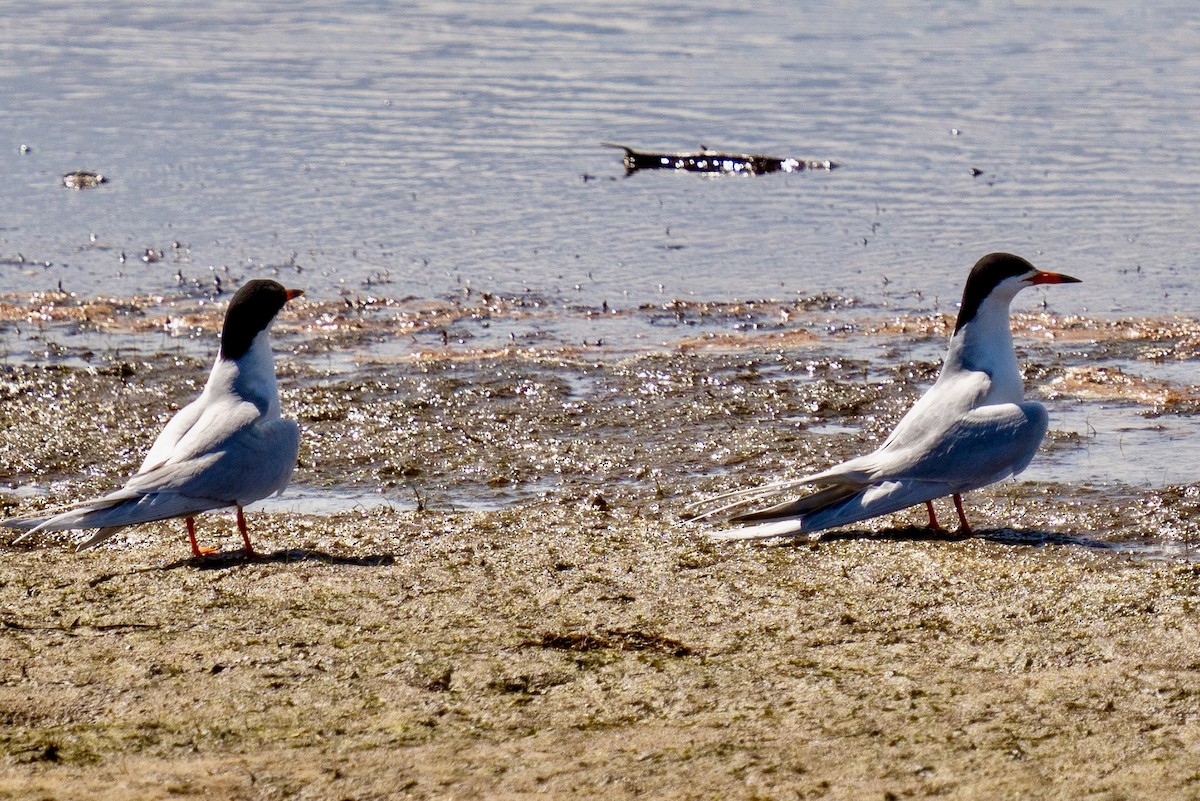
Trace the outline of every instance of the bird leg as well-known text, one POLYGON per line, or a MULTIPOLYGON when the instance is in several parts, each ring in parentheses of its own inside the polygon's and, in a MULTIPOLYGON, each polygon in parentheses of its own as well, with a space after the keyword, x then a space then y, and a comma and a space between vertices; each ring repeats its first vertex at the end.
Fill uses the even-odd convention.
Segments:
POLYGON ((237 504, 237 521, 239 532, 241 533, 244 543, 244 552, 247 557, 257 557, 258 553, 254 549, 251 543, 242 507, 237 504))
POLYGON ((972 530, 967 520, 962 504, 961 495, 954 493, 953 499, 960 523, 960 526, 956 533, 961 536, 968 536, 972 534, 972 530))
POLYGON ((936 517, 934 507, 931 500, 926 500, 926 505, 929 517, 928 528, 937 531, 942 531, 943 529, 936 517))
POLYGON ((188 515, 185 520, 188 535, 193 555, 196 557, 203 557, 216 553, 217 549, 213 548, 200 548, 196 539, 194 518, 188 515))

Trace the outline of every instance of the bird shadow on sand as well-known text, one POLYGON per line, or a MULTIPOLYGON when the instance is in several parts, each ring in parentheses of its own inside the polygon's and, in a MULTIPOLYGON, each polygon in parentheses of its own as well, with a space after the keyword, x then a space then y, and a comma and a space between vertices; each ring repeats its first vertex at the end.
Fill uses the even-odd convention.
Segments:
POLYGON ((318 550, 297 548, 280 550, 268 553, 259 553, 247 556, 244 551, 237 550, 196 557, 189 557, 161 566, 159 570, 172 570, 182 568, 190 568, 204 570, 220 570, 250 564, 290 564, 304 562, 316 562, 333 565, 368 567, 390 566, 396 562, 396 556, 386 553, 362 555, 338 555, 318 550))
POLYGON ((799 540, 796 545, 818 544, 841 540, 908 541, 917 542, 960 542, 970 540, 983 540, 1009 546, 1041 547, 1055 545, 1116 552, 1128 550, 1128 544, 1103 540, 1085 535, 1074 535, 1031 529, 1000 528, 996 529, 976 529, 968 534, 960 534, 954 531, 938 530, 925 527, 912 526, 879 531, 847 530, 824 532, 818 540, 811 542, 799 540))
POLYGON ((118 577, 135 574, 182 569, 211 570, 220 570, 255 564, 291 564, 303 562, 316 562, 333 565, 342 565, 360 567, 380 567, 393 565, 396 561, 395 555, 386 553, 352 556, 337 555, 310 549, 287 549, 268 553, 248 556, 241 550, 224 551, 206 556, 184 558, 163 565, 139 568, 127 571, 109 572, 96 577, 88 583, 93 587, 118 577))

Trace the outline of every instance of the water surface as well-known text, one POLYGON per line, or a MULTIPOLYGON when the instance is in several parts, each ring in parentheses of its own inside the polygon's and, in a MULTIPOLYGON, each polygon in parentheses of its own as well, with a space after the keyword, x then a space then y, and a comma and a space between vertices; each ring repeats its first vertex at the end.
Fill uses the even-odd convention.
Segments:
POLYGON ((585 9, 570 3, 302 2, 10 4, 0 39, 1 170, 7 177, 0 222, 0 268, 10 291, 62 287, 82 294, 193 293, 276 272, 320 299, 343 293, 442 296, 470 287, 542 295, 552 302, 638 303, 678 296, 722 299, 831 292, 903 308, 944 309, 956 301, 966 269, 985 251, 1008 249, 1087 281, 1069 297, 1046 296, 1058 308, 1145 314, 1193 311, 1200 193, 1194 165, 1200 157, 1200 13, 1187 4, 1084 3, 1065 8, 927 2, 788 4, 613 2, 585 9), (833 173, 716 180, 656 173, 623 179, 618 152, 598 147, 601 140, 676 151, 700 146, 838 161, 833 173), (62 188, 59 175, 75 168, 102 172, 111 182, 84 193, 62 188), (147 247, 164 256, 150 265, 140 259, 147 247))

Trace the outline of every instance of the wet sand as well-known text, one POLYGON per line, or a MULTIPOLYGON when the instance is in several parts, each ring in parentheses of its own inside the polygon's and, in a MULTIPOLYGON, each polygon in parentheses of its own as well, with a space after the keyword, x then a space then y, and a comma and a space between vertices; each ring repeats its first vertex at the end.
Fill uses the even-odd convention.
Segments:
MULTIPOLYGON (((1104 484, 1016 480, 968 496, 976 537, 933 538, 914 509, 808 544, 711 546, 680 511, 702 495, 802 473, 873 446, 936 373, 947 318, 895 318, 880 310, 829 309, 829 301, 552 310, 521 299, 478 298, 458 303, 381 299, 369 304, 304 304, 279 322, 282 405, 305 429, 292 495, 305 497, 305 512, 250 512, 261 561, 232 554, 192 561, 180 523, 140 526, 95 552, 74 553, 66 536, 6 548, 0 579, 0 711, 5 719, 0 798, 392 798, 558 796, 780 798, 1200 798, 1200 653, 1197 485, 1143 485, 1114 463, 1104 484), (579 336, 611 315, 626 317, 614 336, 579 336)), ((0 513, 22 513, 109 488, 132 469, 168 415, 199 389, 211 360, 213 316, 200 305, 165 311, 150 298, 107 303, 18 298, 3 313, 7 363, 0 375, 0 474, 16 492, 0 496, 0 513)), ((1194 425, 1197 320, 1099 320, 1021 313, 1013 322, 1030 392, 1056 409, 1115 405, 1148 424, 1194 425)), ((1098 446, 1055 423, 1039 458, 1069 474, 1098 446)), ((200 540, 233 552, 239 541, 229 514, 201 517, 200 540)))

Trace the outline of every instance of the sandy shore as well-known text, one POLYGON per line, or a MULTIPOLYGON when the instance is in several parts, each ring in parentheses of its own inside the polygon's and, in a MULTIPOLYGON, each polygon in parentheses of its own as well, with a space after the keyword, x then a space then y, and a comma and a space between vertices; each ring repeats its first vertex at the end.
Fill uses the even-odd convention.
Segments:
MULTIPOLYGON (((895 515, 813 545, 713 546, 679 512, 701 494, 804 471, 860 450, 886 431, 937 368, 935 360, 899 360, 887 373, 826 340, 797 352, 767 335, 732 348, 689 340, 655 352, 594 358, 586 350, 382 359, 350 369, 318 354, 280 358, 284 408, 305 427, 295 495, 363 496, 361 508, 319 514, 251 513, 263 559, 189 559, 181 524, 141 526, 99 550, 75 554, 66 538, 7 548, 0 566, 0 798, 499 798, 529 795, 630 798, 1200 798, 1200 571, 1190 557, 1200 538, 1197 486, 1077 485, 1011 481, 968 497, 979 535, 965 540, 931 538, 914 513, 895 515)), ((10 488, 33 484, 35 493, 0 495, 0 513, 19 513, 107 488, 135 467, 155 430, 202 383, 207 361, 188 350, 100 359, 96 364, 9 364, 0 381, 0 468, 10 488)), ((1095 354, 1116 347, 1135 365, 1160 357, 1164 339, 1117 333, 1051 351, 1026 336, 1030 391, 1057 404, 1119 400, 1152 414, 1191 419, 1195 386, 1180 381, 1128 382, 1132 370, 1096 373, 1095 354)), ((228 514, 201 517, 201 540, 234 551, 239 543, 228 514)), ((1086 453, 1086 441, 1051 432, 1048 454, 1086 453)))
MULTIPOLYGON (((921 530, 905 529, 802 547, 716 547, 705 545, 690 529, 662 524, 654 508, 544 502, 493 513, 390 512, 256 519, 266 560, 189 561, 179 527, 146 526, 143 543, 76 555, 58 548, 9 551, 0 574, 3 798, 462 798, 524 795, 695 798, 1191 798, 1200 793, 1199 572, 1193 564, 1142 561, 1084 544, 1041 545, 1018 539, 929 540, 921 530)), ((985 501, 984 513, 1002 515, 1009 502, 985 501)), ((236 548, 236 535, 226 523, 221 544, 236 548)), ((1080 510, 1048 502, 1061 515, 1080 510)))

